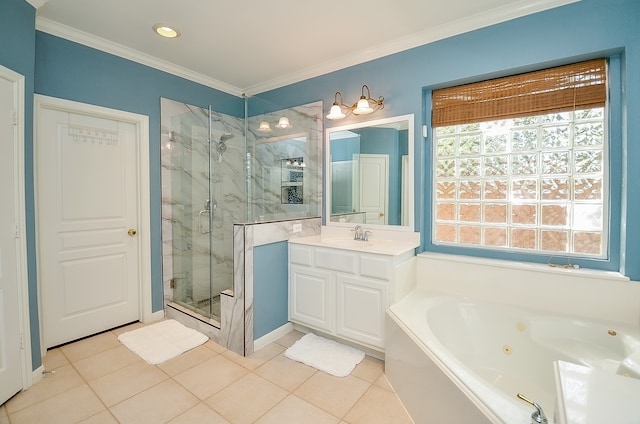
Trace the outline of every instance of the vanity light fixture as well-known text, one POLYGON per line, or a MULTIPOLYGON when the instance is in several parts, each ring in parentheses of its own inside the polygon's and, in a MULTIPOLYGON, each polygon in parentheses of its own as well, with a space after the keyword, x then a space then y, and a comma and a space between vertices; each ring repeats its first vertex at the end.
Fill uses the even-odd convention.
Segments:
POLYGON ((357 103, 353 107, 353 113, 356 115, 363 115, 372 113, 376 111, 384 108, 384 97, 380 96, 377 100, 372 98, 371 99, 370 88, 366 85, 362 85, 362 93, 360 98, 357 103), (365 88, 367 93, 365 97, 365 88))
POLYGON ((160 23, 153 26, 154 32, 159 35, 166 38, 178 38, 181 34, 178 29, 167 24, 160 24, 160 23))
MULTIPOLYGON (((293 127, 288 118, 282 115, 274 126, 278 129, 288 129, 293 127)), ((257 130, 260 132, 272 132, 271 124, 266 120, 261 121, 257 130)))
POLYGON ((367 85, 362 85, 362 93, 360 99, 351 107, 344 104, 343 101, 342 93, 338 91, 335 95, 334 102, 331 107, 328 114, 326 116, 327 119, 334 120, 345 118, 349 113, 353 112, 354 115, 364 115, 369 114, 384 108, 384 97, 381 96, 377 99, 371 98, 370 90, 367 85), (338 102, 338 96, 340 99, 338 102))
POLYGON ((329 113, 326 116, 326 118, 332 120, 343 119, 351 112, 351 108, 345 104, 344 105, 342 93, 338 91, 335 93, 334 102, 330 109, 329 113), (338 95, 340 98, 340 102, 338 102, 338 95))
POLYGON ((301 167, 306 167, 306 163, 304 161, 302 157, 298 158, 291 158, 283 159, 284 162, 286 166, 301 167))

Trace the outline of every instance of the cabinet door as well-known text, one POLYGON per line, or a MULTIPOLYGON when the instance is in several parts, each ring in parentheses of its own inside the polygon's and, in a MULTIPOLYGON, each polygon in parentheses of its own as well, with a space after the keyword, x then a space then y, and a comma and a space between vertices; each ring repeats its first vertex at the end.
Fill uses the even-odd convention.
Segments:
POLYGON ((336 331, 338 335, 384 349, 384 312, 388 305, 388 283, 340 274, 336 278, 337 302, 337 326, 336 331))
POLYGON ((291 265, 290 269, 289 284, 289 320, 298 323, 329 332, 333 332, 334 326, 334 321, 333 317, 335 313, 333 308, 335 293, 331 273, 327 271, 322 271, 308 267, 291 265))

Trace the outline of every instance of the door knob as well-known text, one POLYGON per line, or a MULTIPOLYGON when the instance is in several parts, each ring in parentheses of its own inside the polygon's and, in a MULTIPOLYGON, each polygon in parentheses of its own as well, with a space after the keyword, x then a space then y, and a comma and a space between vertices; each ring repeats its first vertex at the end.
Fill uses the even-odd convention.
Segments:
POLYGON ((379 216, 382 217, 384 216, 384 212, 379 212, 379 216))
POLYGON ((129 229, 128 231, 128 235, 132 237, 136 235, 137 233, 138 232, 134 229, 129 229))

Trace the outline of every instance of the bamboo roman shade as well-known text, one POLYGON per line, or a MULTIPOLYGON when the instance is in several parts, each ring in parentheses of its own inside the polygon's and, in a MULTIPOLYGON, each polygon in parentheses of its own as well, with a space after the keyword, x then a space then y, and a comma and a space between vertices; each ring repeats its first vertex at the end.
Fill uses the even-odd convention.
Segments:
POLYGON ((549 113, 604 106, 606 99, 606 59, 598 59, 527 73, 432 91, 432 126, 437 127, 537 115, 549 113))

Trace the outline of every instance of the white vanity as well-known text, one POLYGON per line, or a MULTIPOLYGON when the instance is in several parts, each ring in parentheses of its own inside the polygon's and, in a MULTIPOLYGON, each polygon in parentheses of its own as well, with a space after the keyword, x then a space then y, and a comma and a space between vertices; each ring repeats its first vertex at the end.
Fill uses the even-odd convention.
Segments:
POLYGON ((415 250, 420 244, 420 233, 414 232, 413 169, 414 123, 413 114, 361 122, 326 129, 325 149, 325 185, 326 213, 320 235, 289 239, 289 320, 296 325, 365 347, 375 356, 384 352, 385 344, 384 326, 386 309, 410 290, 408 286, 415 278, 415 250))
POLYGON ((384 353, 384 314, 389 305, 404 295, 409 289, 406 284, 415 278, 415 249, 420 243, 416 240, 394 240, 373 238, 367 241, 323 235, 289 239, 289 320, 295 324, 361 345, 384 353))

